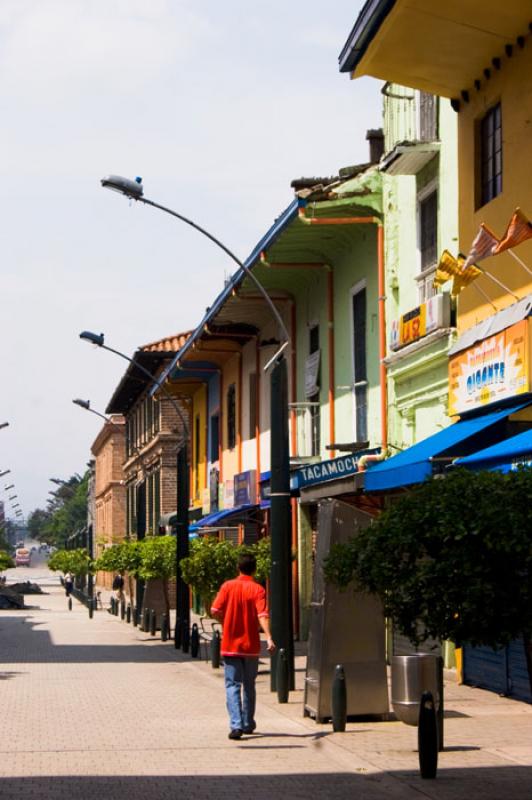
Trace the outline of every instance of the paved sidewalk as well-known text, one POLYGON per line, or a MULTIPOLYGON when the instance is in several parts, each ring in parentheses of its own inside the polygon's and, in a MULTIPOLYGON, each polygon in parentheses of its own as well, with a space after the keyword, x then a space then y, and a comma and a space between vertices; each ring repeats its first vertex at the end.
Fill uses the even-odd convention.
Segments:
MULTIPOLYGON (((51 594, 26 598, 35 608, 17 612, 0 612, 0 704, 4 722, 0 747, 0 799, 7 800, 163 800, 167 798, 223 800, 249 796, 261 800, 281 795, 286 800, 314 797, 326 800, 409 800, 416 797, 443 800, 532 799, 532 707, 464 686, 447 685, 446 751, 441 754, 437 781, 422 781, 417 774, 416 730, 397 722, 348 723, 347 732, 332 734, 330 725, 318 725, 302 716, 302 691, 292 693, 288 704, 280 706, 270 692, 265 660, 259 679, 258 733, 236 742, 228 741, 222 672, 174 651, 173 643, 162 643, 100 610, 90 621, 86 609, 75 601, 73 611, 68 612, 64 593, 50 586, 51 594)), ((303 685, 304 661, 298 658, 297 686, 303 685)))

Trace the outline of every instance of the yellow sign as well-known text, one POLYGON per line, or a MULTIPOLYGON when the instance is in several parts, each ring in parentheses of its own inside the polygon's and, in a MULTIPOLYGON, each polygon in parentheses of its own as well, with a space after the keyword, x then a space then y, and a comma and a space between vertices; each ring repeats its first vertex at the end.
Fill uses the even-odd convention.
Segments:
POLYGON ((426 308, 425 303, 421 305, 401 316, 400 321, 399 344, 402 346, 409 344, 426 335, 426 308))
POLYGON ((449 365, 449 415, 453 416, 467 411, 530 391, 530 379, 528 349, 528 335, 527 320, 524 320, 482 341, 450 358, 449 365))

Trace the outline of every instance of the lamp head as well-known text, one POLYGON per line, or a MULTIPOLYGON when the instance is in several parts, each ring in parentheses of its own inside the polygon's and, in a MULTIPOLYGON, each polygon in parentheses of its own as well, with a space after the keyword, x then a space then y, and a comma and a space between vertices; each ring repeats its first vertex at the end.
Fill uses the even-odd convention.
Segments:
POLYGON ((102 347, 104 344, 105 338, 103 333, 97 334, 93 332, 89 331, 83 331, 78 335, 81 339, 89 342, 97 346, 102 347))
POLYGON ((138 176, 133 180, 120 176, 114 175, 110 175, 101 179, 101 185, 105 188, 110 189, 133 199, 137 200, 142 197, 143 193, 142 178, 138 176))
POLYGON ((72 400, 73 403, 86 410, 90 410, 90 401, 88 400, 84 400, 80 398, 77 398, 72 400))
POLYGON ((14 484, 11 484, 4 487, 5 492, 6 491, 10 489, 14 488, 14 484))
POLYGON ((0 429, 4 428, 9 426, 9 422, 5 421, 7 422, 0 423, 0 429))
POLYGON ((5 475, 10 473, 11 471, 12 470, 8 469, 1 472, 0 473, 0 477, 6 476, 5 475))

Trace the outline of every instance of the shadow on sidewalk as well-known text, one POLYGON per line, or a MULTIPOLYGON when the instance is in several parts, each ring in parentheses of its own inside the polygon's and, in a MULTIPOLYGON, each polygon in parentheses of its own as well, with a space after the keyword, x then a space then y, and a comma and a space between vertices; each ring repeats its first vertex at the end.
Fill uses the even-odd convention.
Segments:
POLYGON ((513 800, 529 800, 532 775, 532 768, 518 767, 455 769, 440 770, 435 781, 422 781, 415 772, 391 772, 367 775, 346 772, 277 774, 245 774, 245 757, 243 754, 242 773, 225 775, 97 776, 53 776, 0 778, 0 796, 10 800, 64 800, 70 796, 80 800, 93 800, 97 797, 107 800, 147 800, 219 800, 239 795, 257 800, 269 800, 279 794, 290 800, 307 800, 310 796, 338 800, 402 798, 421 795, 438 800, 452 800, 457 797, 481 797, 485 800, 499 800, 504 797, 513 800))

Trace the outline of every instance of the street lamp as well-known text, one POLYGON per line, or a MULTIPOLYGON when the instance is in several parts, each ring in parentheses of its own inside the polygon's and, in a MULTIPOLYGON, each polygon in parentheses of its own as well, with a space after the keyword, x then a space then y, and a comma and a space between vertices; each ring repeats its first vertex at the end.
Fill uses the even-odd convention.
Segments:
POLYGON ((4 487, 5 492, 6 491, 11 489, 14 488, 15 485, 14 484, 10 484, 10 485, 4 487))
POLYGON ((2 477, 10 473, 12 471, 9 469, 5 470, 0 472, 0 477, 2 477))
POLYGON ((10 501, 16 499, 17 499, 18 496, 16 494, 12 496, 9 496, 8 498, 10 501))
MULTIPOLYGON (((271 538, 272 565, 271 572, 271 613, 272 635, 279 649, 284 649, 287 655, 290 671, 290 681, 292 688, 294 681, 294 654, 292 612, 291 533, 288 418, 287 367, 283 352, 290 342, 290 336, 282 318, 275 305, 263 286, 246 264, 212 234, 188 218, 143 196, 142 178, 136 177, 134 181, 120 176, 110 175, 101 180, 101 185, 134 200, 159 209, 187 224, 208 238, 229 256, 255 285, 269 307, 280 328, 282 339, 280 346, 265 366, 265 370, 273 365, 270 384, 271 388, 271 538)), ((276 689, 277 654, 274 653, 271 672, 271 689, 276 689)))
POLYGON ((0 429, 5 428, 9 426, 9 422, 5 421, 7 422, 0 423, 0 429))
MULTIPOLYGON (((176 528, 176 619, 174 641, 174 645, 176 649, 182 645, 184 652, 188 652, 189 641, 190 623, 189 588, 182 578, 180 564, 182 559, 188 556, 189 548, 189 525, 188 514, 189 492, 188 457, 188 448, 189 428, 181 410, 174 398, 162 384, 160 388, 165 397, 170 401, 182 424, 184 435, 182 442, 178 444, 176 469, 177 473, 176 528)), ((105 344, 105 338, 103 333, 97 334, 90 331, 82 331, 80 338, 117 355, 127 361, 138 369, 154 384, 158 383, 157 377, 136 360, 117 350, 105 344)), ((78 405, 85 407, 82 400, 78 405)))
POLYGON ((108 416, 94 409, 90 405, 90 401, 77 398, 72 400, 73 403, 81 408, 94 414, 105 420, 105 422, 113 424, 108 416))

